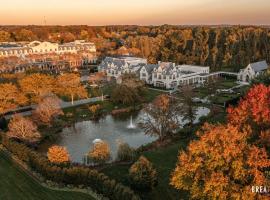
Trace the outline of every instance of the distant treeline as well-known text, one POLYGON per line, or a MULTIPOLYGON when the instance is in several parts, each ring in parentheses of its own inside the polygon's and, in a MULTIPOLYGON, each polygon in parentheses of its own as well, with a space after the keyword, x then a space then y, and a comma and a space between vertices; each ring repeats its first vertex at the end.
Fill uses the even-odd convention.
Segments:
POLYGON ((88 26, 0 26, 0 42, 9 41, 22 41, 43 40, 62 43, 72 41, 76 39, 82 39, 95 42, 101 56, 119 54, 119 48, 124 45, 127 51, 131 54, 148 58, 149 62, 154 63, 160 60, 165 61, 171 61, 179 64, 188 63, 186 64, 209 65, 214 70, 226 69, 237 71, 249 63, 265 59, 270 62, 270 27, 246 26, 178 26, 164 25, 162 26, 100 26, 96 27, 88 26))

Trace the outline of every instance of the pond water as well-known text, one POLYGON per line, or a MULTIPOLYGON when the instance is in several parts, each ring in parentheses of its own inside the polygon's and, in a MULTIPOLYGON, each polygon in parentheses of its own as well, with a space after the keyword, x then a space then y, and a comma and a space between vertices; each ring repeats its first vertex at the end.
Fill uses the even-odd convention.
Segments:
MULTIPOLYGON (((106 141, 110 146, 113 160, 116 159, 117 149, 119 142, 126 142, 132 147, 136 148, 154 141, 158 138, 147 135, 145 135, 143 130, 136 125, 143 117, 144 113, 140 112, 135 114, 125 116, 120 118, 109 115, 99 121, 100 122, 87 121, 75 123, 73 127, 64 128, 59 139, 56 143, 58 145, 65 146, 69 152, 72 161, 80 163, 83 162, 83 156, 88 153, 93 146, 93 140, 100 139, 106 141), (131 122, 131 115, 132 117, 132 125, 131 122)), ((199 107, 197 111, 197 116, 195 122, 196 123, 201 116, 206 116, 209 112, 209 108, 199 107)))

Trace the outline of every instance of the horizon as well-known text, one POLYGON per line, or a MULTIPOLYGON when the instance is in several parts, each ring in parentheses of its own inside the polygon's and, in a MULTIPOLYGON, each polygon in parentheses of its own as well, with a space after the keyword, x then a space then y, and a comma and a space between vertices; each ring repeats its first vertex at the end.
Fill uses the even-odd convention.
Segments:
POLYGON ((53 26, 57 25, 64 26, 77 25, 100 26, 121 25, 158 26, 166 24, 173 25, 193 26, 204 25, 258 25, 270 25, 269 19, 270 15, 268 11, 270 4, 269 0, 240 0, 236 2, 232 0, 191 0, 187 2, 182 0, 150 0, 146 2, 139 0, 135 2, 132 0, 119 0, 115 1, 105 0, 94 0, 90 2, 86 0, 78 0, 75 2, 72 0, 61 0, 55 1, 51 0, 43 1, 26 0, 22 2, 19 0, 10 0, 1 4, 0 13, 0 25, 44 25, 53 26))

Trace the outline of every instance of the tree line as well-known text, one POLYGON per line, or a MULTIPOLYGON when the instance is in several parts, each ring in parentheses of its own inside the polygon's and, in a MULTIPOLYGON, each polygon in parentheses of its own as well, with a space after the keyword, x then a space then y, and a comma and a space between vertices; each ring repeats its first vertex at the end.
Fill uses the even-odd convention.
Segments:
POLYGON ((171 61, 180 64, 185 64, 208 65, 214 70, 226 69, 237 71, 251 62, 265 59, 270 63, 270 31, 268 27, 250 26, 213 27, 207 26, 190 27, 165 25, 161 26, 102 26, 98 27, 82 26, 4 26, 0 27, 0 42, 15 41, 21 41, 44 40, 61 43, 81 39, 94 42, 98 50, 102 57, 106 55, 115 55, 119 54, 119 48, 125 45, 127 53, 147 58, 150 63, 155 63, 160 60, 163 61, 171 61))

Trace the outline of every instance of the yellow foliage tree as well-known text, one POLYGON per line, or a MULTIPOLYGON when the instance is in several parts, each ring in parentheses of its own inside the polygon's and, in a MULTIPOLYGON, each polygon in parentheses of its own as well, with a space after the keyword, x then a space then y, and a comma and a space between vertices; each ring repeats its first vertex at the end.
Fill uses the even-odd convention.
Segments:
POLYGON ((108 144, 104 141, 99 141, 95 143, 93 148, 89 153, 89 158, 94 162, 100 164, 104 163, 110 160, 111 155, 110 154, 110 148, 108 144))
POLYGON ((75 97, 86 98, 88 95, 86 90, 81 83, 79 75, 78 75, 74 73, 67 73, 69 74, 64 74, 57 77, 57 89, 58 93, 62 95, 66 95, 71 97, 72 105, 75 97))
POLYGON ((3 83, 5 84, 0 84, 0 115, 3 114, 8 111, 15 108, 19 105, 22 105, 26 103, 27 102, 27 98, 20 92, 16 86, 10 83, 3 83))
POLYGON ((20 80, 19 79, 19 84, 24 94, 30 97, 31 102, 35 102, 36 103, 40 101, 43 97, 53 92, 55 88, 55 83, 54 78, 48 75, 42 74, 34 74, 27 76, 20 80))

